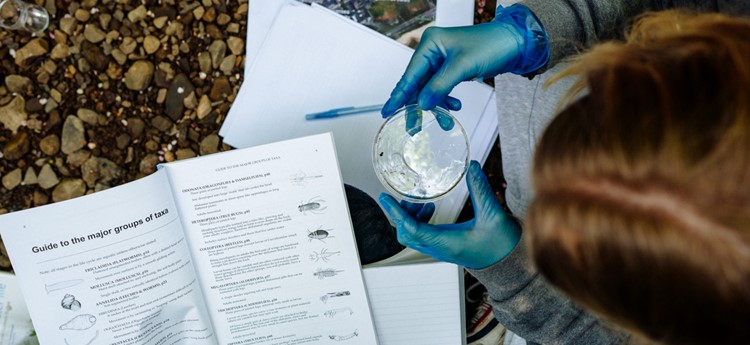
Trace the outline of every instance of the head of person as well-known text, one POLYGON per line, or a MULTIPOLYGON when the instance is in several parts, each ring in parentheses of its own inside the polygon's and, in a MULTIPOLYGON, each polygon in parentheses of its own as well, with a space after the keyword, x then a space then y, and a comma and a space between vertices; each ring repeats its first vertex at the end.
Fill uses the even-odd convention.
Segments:
POLYGON ((624 43, 604 43, 592 49, 562 75, 579 77, 577 98, 564 108, 544 132, 534 156, 533 179, 535 198, 526 217, 526 236, 533 259, 541 273, 553 284, 582 305, 649 342, 667 344, 750 344, 750 19, 673 11, 646 15, 635 22, 624 43))

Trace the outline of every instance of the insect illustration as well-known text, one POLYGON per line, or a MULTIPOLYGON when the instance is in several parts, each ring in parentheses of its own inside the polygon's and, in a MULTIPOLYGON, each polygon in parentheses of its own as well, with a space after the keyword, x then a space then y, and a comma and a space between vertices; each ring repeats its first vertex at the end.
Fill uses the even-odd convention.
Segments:
POLYGON ((298 206, 298 210, 306 216, 308 212, 315 214, 321 214, 324 209, 328 208, 325 205, 325 200, 321 199, 318 196, 311 198, 308 202, 302 203, 298 206))
POLYGON ((353 338, 358 336, 358 333, 356 329, 355 331, 349 334, 345 335, 329 335, 329 338, 336 341, 345 341, 353 338))
POLYGON ((312 274, 316 276, 321 280, 325 278, 335 277, 338 273, 344 272, 341 270, 336 270, 331 268, 325 269, 320 269, 320 268, 315 272, 312 274))
MULTIPOLYGON (((325 262, 328 262, 330 257, 336 255, 340 254, 340 252, 330 252, 325 248, 320 251, 321 252, 313 251, 313 252, 310 256, 310 260, 314 262, 317 262, 321 260, 325 262)), ((319 231, 321 230, 316 230, 319 231)))
POLYGON ((321 178, 324 176, 319 174, 307 175, 305 172, 301 171, 299 172, 291 175, 289 179, 292 184, 299 187, 305 187, 309 182, 310 181, 316 179, 321 178))
POLYGON ((330 292, 320 297, 320 299, 323 303, 327 303, 328 299, 331 298, 342 297, 351 295, 349 291, 341 291, 339 292, 330 292))
POLYGON ((330 235, 330 231, 333 229, 322 229, 322 226, 317 229, 318 230, 310 231, 308 229, 308 236, 310 242, 314 239, 318 240, 324 243, 326 238, 334 238, 334 236, 330 235))
POLYGON ((332 318, 338 314, 348 313, 348 315, 352 315, 353 314, 353 310, 352 309, 348 307, 343 307, 345 308, 340 308, 328 310, 329 311, 323 312, 326 317, 332 318))

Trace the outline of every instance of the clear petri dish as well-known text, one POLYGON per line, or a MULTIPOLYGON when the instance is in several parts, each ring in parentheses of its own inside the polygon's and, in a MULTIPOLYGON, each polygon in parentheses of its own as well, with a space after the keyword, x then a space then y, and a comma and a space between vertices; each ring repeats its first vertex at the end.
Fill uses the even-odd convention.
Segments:
POLYGON ((386 120, 377 133, 373 148, 373 165, 377 176, 388 191, 403 199, 413 202, 423 203, 437 200, 445 196, 460 183, 465 174, 470 158, 470 148, 469 139, 464 128, 456 118, 452 116, 448 110, 437 107, 432 110, 421 110, 415 105, 410 105, 401 109, 386 120))

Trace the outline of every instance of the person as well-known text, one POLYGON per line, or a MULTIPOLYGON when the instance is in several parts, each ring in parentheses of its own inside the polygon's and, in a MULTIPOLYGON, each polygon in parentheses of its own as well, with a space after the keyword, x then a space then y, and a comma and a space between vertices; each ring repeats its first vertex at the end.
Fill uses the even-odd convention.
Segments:
MULTIPOLYGON (((653 263, 664 263, 657 261, 639 260, 638 256, 629 252, 630 247, 622 248, 626 243, 615 240, 605 245, 583 241, 580 237, 586 235, 596 237, 600 228, 590 224, 608 224, 604 228, 610 227, 608 220, 629 225, 627 217, 609 218, 621 210, 616 202, 620 190, 610 190, 606 200, 614 205, 607 213, 593 215, 587 207, 593 207, 590 201, 579 209, 566 208, 566 193, 558 193, 555 206, 533 203, 525 232, 512 216, 505 214, 496 200, 478 164, 474 161, 468 169, 467 182, 475 211, 475 218, 467 223, 435 226, 418 222, 390 196, 381 196, 381 203, 396 225, 399 239, 404 244, 442 260, 454 262, 466 266, 488 288, 497 318, 509 329, 523 336, 531 342, 559 344, 624 344, 633 342, 658 341, 665 343, 695 344, 718 343, 748 343, 748 334, 737 327, 749 318, 748 311, 747 295, 717 291, 726 288, 725 281, 712 285, 710 278, 696 290, 684 289, 681 271, 692 269, 691 274, 702 273, 697 267, 686 265, 684 261, 704 261, 707 265, 715 256, 704 254, 693 259, 688 251, 669 253, 679 255, 669 270, 661 266, 653 267, 648 274, 638 275, 638 269, 653 263), (620 263, 632 261, 638 262, 634 269, 618 277, 616 286, 608 285, 608 280, 622 272, 622 267, 613 264, 616 260, 609 257, 613 252, 622 255, 620 263), (603 276, 596 277, 582 266, 575 266, 585 253, 586 265, 601 264, 595 272, 603 276), (546 280, 539 277, 536 266, 529 261, 529 249, 538 265, 542 273, 562 290, 553 289, 546 280), (726 307, 725 311, 737 313, 720 315, 713 321, 703 323, 707 318, 699 316, 705 309, 711 317, 717 316, 715 312, 726 307), (725 299, 722 304, 711 304, 729 296, 738 298, 734 307, 728 307, 725 299), (521 237, 530 237, 531 248, 519 244, 521 237), (545 211, 550 206, 556 217, 547 218, 545 211), (680 290, 679 299, 673 301, 670 294, 680 290), (575 226, 565 226, 567 221, 581 222, 575 226), (664 312, 677 305, 680 312, 664 312), (695 294, 697 290, 714 295, 708 298, 703 294, 695 294), (538 238, 533 235, 537 227, 542 234, 538 238), (651 279, 650 284, 638 284, 643 279, 651 279), (586 231, 578 229, 578 225, 591 227, 586 231), (592 252, 588 253, 584 243, 590 246, 592 252), (663 297, 666 301, 654 301, 658 297, 663 297), (710 289, 707 285, 722 287, 710 289), (637 293, 630 294, 632 286, 637 293), (633 309, 643 310, 639 315, 633 309), (574 210, 582 214, 571 215, 574 210), (559 226, 550 218, 561 222, 559 226), (611 247, 617 247, 620 251, 613 251, 611 247), (691 307, 702 308, 687 311, 691 307), (732 321, 733 316, 738 320, 732 321)), ((402 79, 383 110, 386 115, 392 109, 398 107, 401 102, 417 101, 423 108, 443 101, 454 108, 459 106, 458 102, 445 98, 452 87, 462 80, 477 77, 487 77, 494 73, 505 73, 518 65, 518 52, 525 49, 516 49, 516 58, 500 58, 502 66, 490 68, 493 57, 503 52, 473 55, 474 51, 483 51, 482 40, 485 45, 492 45, 492 35, 487 33, 484 39, 475 39, 488 29, 482 29, 472 36, 470 27, 453 29, 437 29, 424 37, 402 79), (450 72, 451 68, 458 71, 450 72)), ((619 95, 611 91, 605 94, 591 93, 569 107, 563 113, 569 118, 567 124, 551 126, 559 133, 549 135, 556 139, 546 141, 551 153, 544 156, 547 160, 550 156, 569 157, 574 153, 580 153, 573 161, 561 158, 554 160, 555 164, 548 164, 539 157, 536 161, 535 180, 543 181, 550 191, 541 189, 536 192, 559 192, 564 189, 559 185, 566 185, 567 180, 556 177, 556 171, 564 168, 571 172, 583 172, 575 169, 595 169, 593 157, 606 157, 610 147, 600 147, 598 151, 593 151, 593 133, 604 138, 604 128, 596 126, 600 110, 606 109, 610 112, 608 126, 620 126, 618 134, 630 129, 630 136, 614 136, 611 140, 623 140, 619 147, 630 147, 623 144, 644 141, 661 142, 658 138, 643 138, 645 134, 667 134, 646 132, 642 128, 656 120, 645 117, 640 127, 630 125, 629 116, 642 110, 649 101, 657 102, 662 99, 661 94, 670 90, 663 87, 650 89, 642 94, 627 93, 619 95), (585 128, 590 137, 578 138, 578 146, 568 146, 567 141, 577 136, 580 128, 570 125, 585 108, 588 122, 576 122, 578 126, 585 128), (606 97, 619 96, 618 107, 607 106, 606 97), (547 180, 540 179, 541 171, 547 180), (592 101, 596 96, 600 97, 597 102, 592 101), (575 161, 579 167, 571 167, 575 161)), ((525 112, 518 112, 501 120, 501 142, 503 146, 504 167, 514 164, 512 157, 523 162, 523 153, 531 153, 536 137, 552 118, 552 112, 546 109, 542 113, 548 117, 534 118, 533 106, 525 112), (507 145, 514 138, 508 134, 524 138, 520 140, 521 146, 515 147, 507 145), (503 127, 519 128, 523 130, 503 134, 503 127), (509 155, 505 152, 519 151, 509 155)), ((690 96, 702 93, 695 90, 703 90, 702 77, 707 76, 706 72, 688 76, 696 79, 681 79, 671 71, 669 78, 676 78, 671 82, 681 87, 674 89, 681 91, 690 87, 697 88, 683 98, 673 96, 669 105, 679 109, 691 110, 698 100, 711 98, 690 96)), ((691 49, 680 50, 681 45, 660 48, 655 56, 665 56, 673 59, 663 63, 668 67, 674 67, 670 71, 679 70, 700 71, 700 66, 689 69, 695 61, 684 59, 682 69, 669 65, 678 62, 677 56, 691 56, 691 49), (671 54, 677 49, 684 54, 671 54)), ((629 79, 607 79, 613 75, 603 72, 607 70, 603 67, 599 70, 586 70, 579 68, 586 80, 607 81, 619 87, 616 91, 639 90, 639 84, 628 84, 629 79)), ((564 45, 550 43, 550 59, 543 63, 536 60, 536 69, 516 71, 531 76, 548 69, 555 69, 565 50, 564 45)), ((707 277, 718 279, 740 279, 740 286, 747 286, 747 272, 725 260, 717 264, 715 270, 727 275, 716 274, 707 277)), ((612 23, 623 23, 623 18, 638 12, 632 8, 628 11, 618 11, 616 7, 621 2, 614 1, 601 5, 620 14, 619 19, 609 19, 608 24, 588 26, 579 32, 588 32, 593 37, 600 33, 602 37, 608 37, 601 31, 595 31, 593 27, 608 28, 617 27, 612 23)), ((533 193, 522 188, 515 198, 508 198, 510 208, 518 218, 524 218, 533 193)), ((725 236, 736 240, 736 251, 728 257, 740 255, 740 262, 748 261, 739 254, 748 252, 747 230, 740 227, 725 236)), ((604 58, 612 56, 593 54, 594 58, 584 60, 577 66, 585 66, 589 63, 598 62, 600 66, 611 67, 613 71, 625 67, 631 61, 626 59, 616 59, 612 62, 604 58)), ((681 137, 671 134, 667 135, 671 142, 689 142, 696 139, 700 144, 712 143, 707 138, 697 139, 703 136, 716 139, 722 132, 684 133, 677 131, 683 135, 698 135, 681 137)), ((747 13, 747 4, 727 2, 718 3, 709 1, 701 3, 708 8, 747 13), (722 9, 719 5, 730 7, 722 9)), ((661 249, 672 249, 660 239, 645 236, 638 232, 629 239, 639 239, 657 253, 661 249)), ((712 183, 732 185, 738 190, 732 201, 748 193, 738 187, 749 181, 719 179, 701 182, 710 188, 712 183)), ((724 98, 715 84, 704 87, 713 99, 713 106, 723 105, 731 110, 737 104, 724 103, 724 98), (722 103, 717 101, 721 97, 722 103)), ((549 32, 555 25, 544 23, 544 16, 534 11, 531 18, 543 22, 551 42, 575 31, 569 29, 567 33, 549 32)), ((703 107, 697 114, 702 121, 691 124, 697 128, 709 128, 713 113, 703 107)), ((514 35, 504 49, 519 47, 518 37, 531 37, 533 42, 538 42, 539 32, 533 26, 530 35, 514 35)), ((734 59, 735 64, 724 72, 734 75, 730 68, 747 70, 749 66, 741 60, 734 59)), ((624 201, 634 203, 643 201, 634 196, 643 191, 630 185, 631 198, 624 201)), ((746 204, 730 208, 736 216, 749 214, 746 204)), ((671 168, 672 159, 654 160, 651 156, 647 164, 661 164, 671 168)), ((651 62, 635 59, 643 70, 659 72, 657 68, 649 68, 651 62)), ((496 83, 499 89, 512 90, 514 85, 500 78, 501 83, 496 83)), ((685 236, 683 245, 690 244, 694 247, 703 242, 685 236)), ((715 57, 705 64, 710 67, 721 64, 725 61, 715 57)), ((514 25, 509 25, 493 34, 507 35, 514 25)), ((750 32, 741 26, 730 38, 750 32)), ((733 85, 738 90, 748 90, 741 80, 733 85)), ((579 14, 576 18, 587 23, 593 17, 579 14)), ((505 9, 500 8, 497 21, 506 20, 503 14, 505 9)), ((733 159, 742 161, 743 151, 737 151, 733 159)), ((532 103, 537 100, 536 95, 529 99, 522 99, 522 103, 532 103)), ((727 135, 735 135, 741 126, 727 131, 727 135)), ((630 226, 611 227, 625 233, 630 226)), ((629 157, 623 152, 616 153, 627 162, 629 157)), ((652 117, 665 115, 657 111, 648 113, 652 117)), ((555 1, 547 1, 551 9, 557 8, 555 1)), ((536 93, 540 78, 537 74, 537 83, 531 89, 536 93)), ((597 191, 590 184, 580 188, 590 187, 585 192, 597 191)), ((614 50, 612 55, 625 54, 624 50, 614 50)), ((515 182, 523 185, 524 178, 518 176, 515 182)), ((655 74, 649 77, 659 80, 663 75, 655 74)), ((682 172, 673 171, 673 177, 680 177, 682 172)), ((661 104, 652 105, 653 109, 661 110, 661 104)), ((527 171, 510 171, 521 176, 527 171)), ((649 195, 658 200, 665 195, 649 195)), ((603 167, 615 163, 602 161, 603 167)), ((572 180, 576 175, 561 175, 572 180)), ((673 209, 684 204, 669 204, 673 209)), ((731 50, 733 45, 720 41, 731 50)), ((750 171, 745 166, 736 171, 750 171)), ((727 243, 722 240, 713 243, 721 245, 727 243)), ((565 4, 580 3, 576 1, 566 1, 565 4)), ((590 90, 594 90, 593 83, 589 81, 590 90)), ((642 9, 662 9, 657 6, 642 9)), ((509 192, 513 188, 509 178, 509 192)), ((608 239, 618 237, 602 235, 608 239)), ((591 38, 588 42, 592 43, 597 39, 591 38)), ((715 74, 721 78, 727 74, 715 74)), ((716 210, 715 204, 708 210, 716 210)), ((595 9, 600 7, 591 6, 587 9, 595 9)), ((671 232, 673 237, 680 232, 671 232)), ((685 153, 691 155, 701 151, 685 153)), ((537 198, 547 195, 537 194, 537 198)), ((704 239, 712 242, 712 237, 704 239)), ((716 70, 710 69, 708 75, 716 70)), ((647 258, 657 260, 656 256, 647 258)), ((640 42, 646 44, 648 39, 640 42)), ((700 198, 694 194, 692 198, 700 198)), ((699 37, 692 40, 700 41, 699 37)), ((689 189, 690 185, 682 186, 689 189)), ((687 210, 695 211, 694 207, 687 210)), ((494 22, 489 25, 498 25, 494 22)))

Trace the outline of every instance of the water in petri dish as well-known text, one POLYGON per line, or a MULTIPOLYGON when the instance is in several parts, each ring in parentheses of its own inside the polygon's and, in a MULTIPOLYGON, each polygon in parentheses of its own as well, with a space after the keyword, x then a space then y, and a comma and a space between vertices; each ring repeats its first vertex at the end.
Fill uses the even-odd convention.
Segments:
POLYGON ((396 118, 385 124, 378 135, 375 146, 375 167, 379 177, 386 187, 399 194, 414 201, 428 201, 442 196, 458 184, 464 173, 468 160, 468 146, 465 132, 460 125, 446 131, 440 128, 431 113, 428 118, 423 119, 422 130, 412 136, 405 131, 405 117, 396 118))

